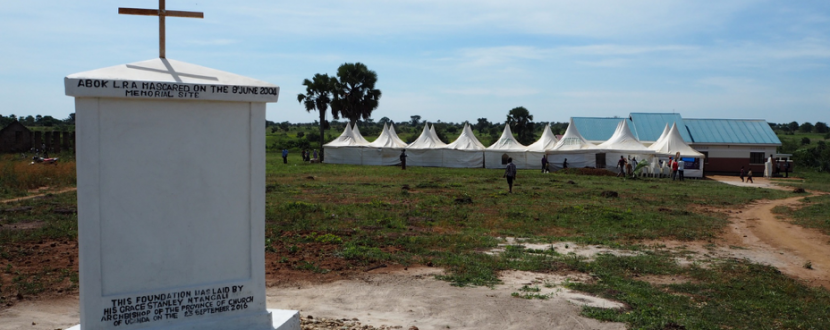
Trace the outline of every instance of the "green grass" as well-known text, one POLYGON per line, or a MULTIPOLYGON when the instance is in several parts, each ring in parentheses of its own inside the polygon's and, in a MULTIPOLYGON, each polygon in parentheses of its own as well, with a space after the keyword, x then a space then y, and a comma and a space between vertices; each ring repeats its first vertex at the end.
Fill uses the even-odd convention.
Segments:
POLYGON ((682 326, 688 329, 830 329, 830 293, 825 289, 807 287, 783 275, 772 267, 754 264, 744 261, 727 261, 718 263, 707 269, 695 267, 686 268, 677 266, 665 256, 621 257, 602 255, 588 267, 599 279, 595 284, 573 283, 568 287, 626 303, 630 308, 622 310, 615 310, 587 307, 583 309, 583 315, 606 321, 625 322, 633 329, 677 329, 682 326), (682 276, 686 281, 676 284, 652 284, 639 279, 646 275, 682 276))
POLYGON ((818 172, 811 169, 799 169, 797 173, 790 173, 790 179, 779 179, 773 178, 772 181, 776 184, 784 186, 797 187, 809 190, 828 192, 830 192, 830 173, 818 172))
MULTIPOLYGON (((351 269, 367 269, 381 264, 432 265, 446 269, 438 278, 457 286, 491 286, 499 284, 499 271, 514 270, 541 272, 580 272, 593 275, 596 280, 590 283, 569 283, 565 286, 624 302, 630 307, 621 311, 585 308, 583 314, 603 320, 624 322, 636 329, 660 329, 677 325, 692 329, 794 329, 827 328, 830 301, 826 290, 809 288, 769 268, 740 261, 717 262, 708 268, 682 267, 673 262, 675 256, 653 252, 638 245, 644 240, 707 240, 717 237, 728 223, 725 215, 704 209, 735 207, 760 199, 775 199, 793 196, 791 192, 731 186, 707 180, 688 180, 681 183, 663 179, 629 179, 556 173, 542 174, 534 170, 521 170, 513 194, 507 194, 501 170, 409 167, 405 172, 396 167, 305 164, 293 152, 285 165, 277 152, 267 153, 266 176, 266 253, 275 263, 266 267, 285 267, 304 272, 322 274, 351 269), (504 253, 490 254, 481 253, 499 246, 505 236, 522 237, 538 243, 566 241, 638 250, 639 255, 623 257, 600 255, 593 260, 546 250, 530 250, 517 246, 506 246, 504 253), (686 278, 688 283, 665 285, 643 282, 644 276, 668 276, 686 278), (609 190, 619 192, 619 198, 605 198, 601 192, 609 190), (340 262, 332 267, 331 259, 340 262)), ((68 193, 1 206, 20 210, 3 213, 0 235, 0 261, 36 252, 17 248, 23 242, 77 239, 77 216, 54 211, 75 207, 76 193, 68 193), (8 224, 42 222, 42 227, 30 230, 8 230, 8 224)), ((62 270, 46 269, 25 274, 15 274, 10 281, 0 282, 0 292, 25 292, 33 295, 49 287, 62 270)), ((518 298, 545 299, 533 286, 516 291, 518 298)), ((1 271, 15 272, 19 266, 0 262, 1 271)), ((70 283, 77 283, 77 273, 67 272, 70 283)), ((830 201, 816 198, 813 205, 824 205, 830 201)))
POLYGON ((819 195, 815 196, 807 197, 802 200, 803 206, 795 208, 783 206, 779 206, 773 209, 774 213, 781 215, 789 219, 793 219, 793 223, 805 227, 818 229, 825 234, 830 235, 830 195, 819 195))

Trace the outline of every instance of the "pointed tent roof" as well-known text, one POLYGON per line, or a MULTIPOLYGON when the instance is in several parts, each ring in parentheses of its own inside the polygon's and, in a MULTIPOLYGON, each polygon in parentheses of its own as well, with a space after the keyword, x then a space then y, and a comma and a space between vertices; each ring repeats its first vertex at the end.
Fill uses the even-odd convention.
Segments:
POLYGON ((430 126, 430 133, 435 140, 440 142, 445 145, 446 145, 437 135, 436 131, 434 127, 434 124, 433 124, 431 125, 430 126))
POLYGON ((670 130, 670 126, 666 123, 663 131, 659 137, 658 138, 653 144, 655 144, 661 142, 668 134, 670 130))
POLYGON ((407 146, 407 148, 416 149, 432 149, 441 148, 447 145, 436 138, 434 138, 429 128, 429 124, 425 124, 425 126, 421 134, 417 139, 407 146))
POLYGON ((397 142, 395 143, 399 143, 404 145, 405 146, 406 146, 406 142, 401 139, 400 139, 396 133, 396 132, 392 123, 390 123, 389 126, 388 130, 390 135, 393 137, 391 138, 397 142))
POLYGON ((359 146, 360 145, 368 145, 369 143, 361 134, 357 125, 357 123, 355 123, 352 130, 352 134, 359 146))
POLYGON ((648 151, 649 153, 653 152, 638 141, 631 131, 626 120, 621 120, 618 124, 616 130, 610 139, 597 146, 598 148, 614 150, 639 151, 648 151))
POLYGON ((703 157, 703 154, 690 147, 683 139, 675 122, 665 137, 660 141, 656 142, 649 147, 649 149, 661 154, 674 155, 679 151, 681 156, 703 157))
POLYGON ((388 127, 384 123, 384 127, 381 133, 377 139, 371 143, 370 143, 365 147, 380 148, 405 148, 408 146, 399 139, 396 140, 389 131, 388 127))
POLYGON ((469 126, 465 124, 464 128, 458 138, 453 142, 445 146, 446 149, 465 150, 484 150, 485 148, 483 144, 477 140, 469 126))
POLYGON ((528 148, 521 144, 514 138, 511 130, 508 124, 505 125, 503 132, 500 138, 494 143, 490 146, 485 149, 490 150, 507 150, 524 151, 528 148))
POLYGON ((543 130, 542 136, 535 142, 527 147, 527 151, 543 151, 551 149, 556 145, 558 141, 555 136, 552 132, 548 123, 543 130))
POLYGON ((334 147, 355 146, 359 146, 358 142, 354 138, 353 133, 350 125, 347 123, 346 127, 339 137, 328 143, 322 146, 327 147, 334 147))
POLYGON ((592 149, 596 149, 596 145, 592 144, 585 139, 579 132, 574 123, 573 117, 571 118, 567 129, 565 133, 560 140, 552 149, 555 150, 573 150, 592 149))

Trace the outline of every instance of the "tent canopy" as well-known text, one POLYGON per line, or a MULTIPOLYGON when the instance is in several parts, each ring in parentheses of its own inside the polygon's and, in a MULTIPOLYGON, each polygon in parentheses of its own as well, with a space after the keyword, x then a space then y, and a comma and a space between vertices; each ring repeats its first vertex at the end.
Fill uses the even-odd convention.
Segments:
POLYGON ((514 151, 526 151, 527 147, 518 142, 514 137, 508 124, 505 124, 503 132, 500 138, 494 143, 490 146, 485 149, 489 150, 514 151))
POLYGON ((368 145, 369 143, 361 134, 358 127, 357 123, 355 123, 352 130, 352 134, 356 141, 357 141, 358 145, 368 145))
POLYGON ((397 139, 391 134, 387 126, 384 123, 384 127, 381 133, 377 139, 371 143, 367 144, 366 147, 377 148, 385 148, 402 149, 408 146, 399 139, 397 139))
POLYGON ((468 124, 465 124, 464 128, 458 138, 452 143, 448 144, 444 147, 445 149, 462 150, 484 150, 485 148, 483 144, 479 141, 477 139, 474 135, 468 124))
POLYGON ((429 124, 425 124, 425 126, 421 134, 417 139, 407 146, 408 149, 434 149, 441 148, 447 145, 441 141, 431 132, 429 128, 429 124))
POLYGON ((357 146, 361 144, 355 139, 351 126, 347 124, 344 130, 339 137, 328 143, 322 146, 325 147, 332 147, 330 148, 344 147, 357 146))
POLYGON ((571 118, 567 129, 561 140, 551 149, 554 151, 564 151, 587 150, 596 149, 596 145, 589 142, 580 134, 574 123, 573 117, 571 118))
POLYGON ((657 153, 672 156, 679 152, 681 156, 700 158, 704 155, 690 147, 683 139, 678 130, 676 122, 672 126, 668 133, 663 139, 652 144, 649 148, 657 153))
POLYGON ((543 152, 552 149, 558 142, 555 136, 552 132, 548 123, 543 130, 541 137, 535 142, 527 147, 527 151, 543 152))
POLYGON ((614 133, 610 139, 597 146, 598 148, 613 151, 621 151, 643 153, 651 154, 655 152, 649 149, 637 140, 631 131, 626 120, 621 120, 618 125, 614 133))

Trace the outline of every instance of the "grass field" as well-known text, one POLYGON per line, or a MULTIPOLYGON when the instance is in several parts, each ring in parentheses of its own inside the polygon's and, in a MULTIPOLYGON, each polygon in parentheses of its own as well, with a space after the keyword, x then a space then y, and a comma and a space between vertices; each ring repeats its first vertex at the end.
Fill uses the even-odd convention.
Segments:
MULTIPOLYGON (((662 240, 707 241, 719 236, 729 222, 724 214, 713 210, 735 208, 758 199, 775 199, 793 196, 792 192, 731 186, 707 180, 623 179, 610 176, 580 175, 578 170, 545 174, 535 170, 520 170, 513 194, 508 194, 501 170, 410 167, 405 172, 396 167, 356 166, 301 163, 297 153, 292 153, 286 166, 276 152, 267 154, 266 190, 266 272, 288 270, 305 274, 358 273, 381 264, 432 265, 447 270, 438 278, 458 286, 499 284, 498 272, 511 269, 540 272, 582 272, 595 279, 585 283, 569 283, 565 286, 622 302, 629 306, 622 310, 583 308, 583 315, 603 320, 624 322, 634 329, 830 329, 830 295, 827 290, 806 286, 769 267, 738 260, 723 260, 681 267, 670 252, 652 250, 643 243, 662 240), (520 237, 536 243, 568 242, 595 244, 636 252, 629 256, 600 255, 592 260, 551 250, 534 250, 508 246, 503 253, 483 254, 503 242, 502 237, 520 237), (657 276, 684 279, 677 284, 655 284, 644 279, 657 276)), ((70 192, 0 206, 0 306, 14 301, 17 294, 28 296, 77 290, 77 244, 76 194, 70 192)), ((821 219, 827 199, 815 197, 807 208, 790 212, 807 212, 812 217, 821 219)), ((526 292, 518 296, 543 299, 526 292)), ((822 176, 814 184, 824 187, 822 176)))
POLYGON ((267 231, 270 252, 290 267, 321 273, 352 268, 363 268, 382 263, 432 264, 446 268, 447 274, 438 277, 459 286, 498 284, 498 271, 512 269, 541 272, 574 271, 592 274, 597 280, 592 283, 572 283, 569 287, 627 303, 630 308, 622 311, 585 308, 582 314, 603 320, 624 322, 637 329, 830 329, 830 296, 826 290, 807 287, 772 268, 728 259, 706 266, 680 267, 669 254, 649 251, 639 244, 644 240, 708 240, 717 236, 728 222, 722 213, 703 211, 708 208, 732 208, 754 200, 782 198, 793 193, 772 190, 734 187, 707 180, 689 180, 683 183, 662 179, 626 180, 614 177, 520 171, 514 194, 507 194, 501 171, 485 169, 400 168, 305 164, 293 157, 286 166, 276 155, 268 160, 267 231), (643 252, 637 256, 602 255, 593 261, 552 251, 527 251, 516 246, 496 255, 480 253, 496 246, 504 236, 527 238, 537 242, 563 241, 598 244, 643 252), (686 284, 657 285, 640 279, 650 275, 686 278, 686 284), (347 262, 329 270, 325 265, 329 258, 341 258, 347 262), (605 191, 616 191, 619 197, 602 197, 605 191))

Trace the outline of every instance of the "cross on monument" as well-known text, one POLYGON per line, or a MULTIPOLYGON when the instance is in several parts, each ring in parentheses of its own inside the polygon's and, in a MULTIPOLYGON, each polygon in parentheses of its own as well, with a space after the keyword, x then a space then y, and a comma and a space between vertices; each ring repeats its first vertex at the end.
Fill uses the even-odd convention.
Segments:
POLYGON ((159 0, 159 10, 151 9, 123 8, 119 7, 118 13, 121 14, 132 15, 155 16, 159 16, 159 58, 166 58, 165 53, 165 16, 175 17, 204 18, 203 12, 175 11, 165 9, 165 0, 159 0))

